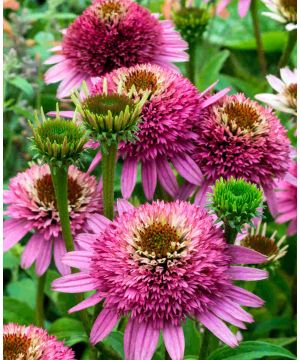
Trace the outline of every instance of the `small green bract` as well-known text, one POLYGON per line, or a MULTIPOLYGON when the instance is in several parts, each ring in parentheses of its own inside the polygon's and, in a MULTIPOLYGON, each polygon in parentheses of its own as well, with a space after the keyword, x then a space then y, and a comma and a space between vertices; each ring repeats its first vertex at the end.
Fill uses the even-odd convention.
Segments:
POLYGON ((253 218, 261 215, 263 199, 263 193, 257 186, 242 179, 237 179, 231 178, 228 180, 221 179, 217 180, 213 189, 213 193, 209 196, 211 196, 209 208, 213 210, 218 217, 219 221, 223 221, 225 225, 227 225, 239 232, 245 224, 252 224, 252 220, 253 218))
POLYGON ((53 119, 45 117, 43 110, 41 110, 41 121, 39 118, 37 113, 35 113, 35 125, 29 122, 33 135, 32 139, 33 147, 37 151, 37 156, 41 158, 43 162, 56 167, 66 166, 77 162, 88 139, 86 135, 86 130, 80 125, 76 124, 75 120, 67 120, 60 118, 58 108, 57 111, 57 116, 53 119))

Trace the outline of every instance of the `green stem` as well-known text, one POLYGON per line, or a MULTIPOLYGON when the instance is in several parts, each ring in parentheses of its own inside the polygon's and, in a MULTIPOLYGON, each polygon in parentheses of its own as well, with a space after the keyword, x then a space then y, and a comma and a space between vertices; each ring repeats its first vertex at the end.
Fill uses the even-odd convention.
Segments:
POLYGON ((54 188, 56 199, 57 206, 59 214, 62 231, 62 233, 65 243, 67 251, 69 252, 74 250, 73 236, 72 235, 70 221, 69 217, 68 200, 68 166, 60 167, 54 167, 50 167, 51 170, 52 180, 54 188))
POLYGON ((286 45, 279 62, 278 67, 279 69, 283 67, 288 64, 289 59, 292 52, 296 43, 297 39, 297 30, 293 30, 288 32, 288 39, 286 45))
POLYGON ((38 327, 44 327, 44 292, 46 280, 47 272, 45 272, 42 276, 38 278, 38 282, 36 300, 36 323, 38 327))
POLYGON ((204 360, 207 358, 208 354, 209 346, 210 334, 208 330, 204 329, 204 331, 202 335, 202 337, 200 349, 199 356, 199 360, 204 360))
POLYGON ((256 42, 258 57, 259 62, 262 74, 265 75, 267 71, 267 65, 262 41, 260 25, 258 15, 257 4, 257 0, 252 0, 251 3, 251 11, 253 27, 256 42))
POLYGON ((188 49, 189 56, 189 60, 186 64, 187 74, 188 79, 194 84, 195 82, 195 72, 196 56, 197 42, 193 41, 194 42, 189 42, 189 51, 188 49))
POLYGON ((114 183, 116 163, 117 151, 118 144, 112 144, 106 147, 105 151, 102 151, 102 166, 103 188, 103 200, 104 214, 108 219, 112 220, 114 216, 114 183))
POLYGON ((224 235, 225 233, 225 238, 228 244, 234 244, 238 232, 233 228, 230 226, 224 221, 224 229, 225 227, 224 235))

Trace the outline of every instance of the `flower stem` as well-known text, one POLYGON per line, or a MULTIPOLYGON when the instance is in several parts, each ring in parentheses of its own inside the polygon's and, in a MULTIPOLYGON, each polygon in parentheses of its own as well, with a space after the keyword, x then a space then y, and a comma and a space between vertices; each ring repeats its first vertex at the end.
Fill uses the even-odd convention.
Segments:
POLYGON ((189 42, 189 47, 188 51, 189 55, 189 60, 186 64, 187 72, 187 76, 190 81, 194 84, 195 82, 195 68, 196 60, 197 42, 193 41, 194 42, 189 42))
POLYGON ((36 300, 36 323, 38 327, 44 327, 44 292, 46 280, 47 273, 46 271, 43 275, 38 278, 38 282, 36 300))
POLYGON ((102 154, 102 166, 103 188, 103 200, 104 214, 108 219, 112 220, 114 216, 114 183, 116 163, 117 151, 118 144, 112 144, 106 147, 102 154))
POLYGON ((225 238, 228 244, 234 244, 238 232, 228 224, 225 222, 224 221, 224 226, 225 230, 224 232, 225 238))
POLYGON ((263 45, 261 34, 260 24, 259 22, 257 6, 257 0, 252 0, 251 3, 251 12, 253 27, 256 42, 258 57, 262 74, 265 75, 267 71, 267 67, 265 55, 263 45))
POLYGON ((292 52, 296 43, 297 39, 297 29, 288 32, 288 39, 285 47, 279 62, 278 67, 279 69, 283 67, 288 64, 289 59, 292 52))
POLYGON ((54 167, 50 166, 51 173, 56 199, 57 206, 59 214, 62 231, 63 238, 68 252, 74 250, 74 245, 69 216, 68 201, 68 166, 62 167, 54 167))
POLYGON ((204 329, 204 331, 202 335, 202 337, 200 349, 199 356, 199 360, 205 360, 207 358, 209 345, 210 334, 208 330, 204 329))

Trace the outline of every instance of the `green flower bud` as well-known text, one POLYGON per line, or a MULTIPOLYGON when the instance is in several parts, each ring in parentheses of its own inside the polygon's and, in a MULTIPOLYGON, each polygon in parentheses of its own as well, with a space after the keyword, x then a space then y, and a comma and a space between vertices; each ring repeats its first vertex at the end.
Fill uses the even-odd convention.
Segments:
POLYGON ((117 143, 120 141, 133 141, 137 139, 135 134, 138 130, 138 124, 140 120, 142 109, 149 95, 148 91, 140 100, 136 101, 129 96, 119 94, 119 93, 108 93, 104 90, 102 94, 89 95, 85 88, 85 99, 82 101, 78 92, 73 94, 72 98, 77 110, 81 116, 82 121, 84 125, 97 140, 99 140, 102 146, 110 145, 113 143, 117 143))
POLYGON ((275 230, 271 236, 267 236, 267 224, 259 222, 258 226, 255 228, 250 228, 247 235, 240 241, 240 245, 251 249, 261 253, 267 257, 267 261, 261 266, 265 268, 269 270, 275 270, 280 264, 279 260, 287 253, 288 246, 289 245, 285 244, 286 236, 282 236, 278 241, 276 238, 276 232, 275 230))
POLYGON ((192 42, 200 38, 205 30, 210 18, 210 15, 207 8, 202 8, 190 7, 186 7, 181 9, 173 14, 173 19, 176 27, 183 37, 183 38, 189 42, 192 42))
POLYGON ((41 121, 39 118, 37 112, 35 112, 35 124, 29 123, 33 133, 32 141, 33 147, 42 161, 56 167, 65 166, 76 162, 79 158, 88 139, 86 135, 86 130, 80 125, 76 124, 75 119, 71 120, 66 120, 59 117, 59 110, 57 107, 57 115, 55 119, 45 117, 43 110, 41 108, 41 121))
POLYGON ((212 192, 209 206, 215 213, 218 217, 219 221, 223 221, 225 227, 228 226, 238 232, 240 231, 244 224, 252 224, 252 219, 262 214, 257 210, 263 206, 263 192, 254 184, 249 183, 242 179, 237 179, 231 178, 228 180, 221 179, 217 180, 212 192))

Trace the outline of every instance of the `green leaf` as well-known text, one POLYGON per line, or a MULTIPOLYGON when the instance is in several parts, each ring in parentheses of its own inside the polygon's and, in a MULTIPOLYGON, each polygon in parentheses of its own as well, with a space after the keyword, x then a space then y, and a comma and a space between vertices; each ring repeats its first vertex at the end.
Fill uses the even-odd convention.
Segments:
POLYGON ((195 323, 192 319, 187 319, 186 323, 183 326, 185 341, 185 354, 188 355, 194 355, 198 354, 200 346, 200 334, 198 330, 196 328, 195 323))
POLYGON ((20 280, 19 281, 10 283, 7 287, 7 291, 11 298, 13 298, 17 300, 25 302, 33 309, 34 309, 35 305, 36 291, 36 286, 34 282, 30 279, 28 278, 24 278, 20 280))
POLYGON ((31 84, 25 79, 21 77, 17 76, 10 80, 9 79, 9 83, 23 91, 26 95, 31 97, 33 93, 33 89, 31 84))
POLYGON ((226 346, 213 352, 208 358, 208 360, 252 360, 259 359, 263 358, 267 356, 280 356, 281 358, 296 359, 296 356, 289 351, 277 345, 266 342, 256 341, 249 341, 241 343, 239 347, 233 349, 226 346))
POLYGON ((62 318, 57 320, 51 325, 49 329, 49 333, 56 336, 59 340, 63 340, 67 346, 71 346, 77 343, 82 342, 88 342, 88 338, 85 332, 82 324, 79 320, 68 318, 62 318))
POLYGON ((283 347, 291 344, 295 342, 298 339, 295 337, 285 337, 281 338, 271 338, 261 339, 260 341, 271 343, 276 345, 281 346, 283 347))
POLYGON ((109 334, 109 335, 104 341, 104 343, 110 346, 121 355, 122 358, 124 358, 124 352, 123 339, 123 335, 121 332, 117 331, 114 331, 109 334))
POLYGON ((20 258, 12 248, 11 250, 3 255, 3 268, 6 269, 13 269, 19 266, 20 260, 20 258))
POLYGON ((5 323, 12 322, 14 322, 23 325, 29 325, 35 322, 35 314, 33 310, 24 302, 8 297, 5 296, 3 299, 3 307, 5 310, 3 314, 5 323))
POLYGON ((218 79, 219 72, 220 72, 225 62, 230 54, 231 53, 227 50, 222 50, 224 51, 219 52, 210 58, 205 62, 205 64, 200 71, 200 73, 198 76, 196 84, 197 88, 201 91, 205 90, 205 89, 218 79))

